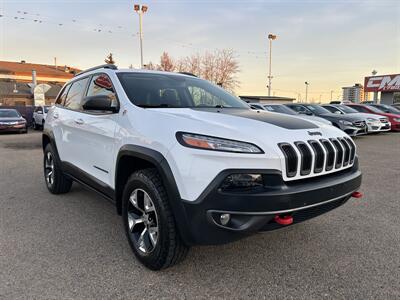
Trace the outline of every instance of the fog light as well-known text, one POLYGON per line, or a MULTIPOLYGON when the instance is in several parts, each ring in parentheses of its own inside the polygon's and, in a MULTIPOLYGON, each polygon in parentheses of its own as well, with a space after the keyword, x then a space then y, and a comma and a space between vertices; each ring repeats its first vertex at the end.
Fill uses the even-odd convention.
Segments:
POLYGON ((224 179, 224 180, 220 187, 222 191, 232 190, 239 189, 251 189, 264 186, 263 185, 263 178, 261 174, 232 174, 228 176, 224 179))
POLYGON ((226 225, 229 223, 230 219, 230 214, 221 214, 220 217, 220 223, 225 226, 226 225))

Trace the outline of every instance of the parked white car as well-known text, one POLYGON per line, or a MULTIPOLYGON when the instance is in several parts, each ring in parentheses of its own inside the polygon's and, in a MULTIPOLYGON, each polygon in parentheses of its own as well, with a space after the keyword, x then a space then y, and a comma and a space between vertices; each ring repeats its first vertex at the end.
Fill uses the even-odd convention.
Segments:
POLYGON ((137 258, 150 269, 157 270, 171 266, 183 259, 191 245, 219 244, 231 242, 257 232, 277 229, 310 219, 343 205, 352 197, 360 198, 361 178, 355 144, 347 134, 337 128, 287 115, 251 110, 246 103, 217 86, 194 76, 165 72, 126 69, 120 70, 113 65, 105 65, 81 72, 64 86, 48 114, 42 138, 44 178, 49 192, 59 194, 69 192, 73 180, 87 186, 114 203, 122 219, 128 242, 137 258))
POLYGON ((45 121, 47 115, 48 109, 49 111, 50 106, 38 106, 34 108, 32 123, 32 127, 36 130, 44 127, 45 121))
POLYGON ((351 114, 355 116, 359 116, 363 118, 367 125, 368 129, 368 133, 380 132, 385 131, 390 131, 391 127, 391 123, 389 121, 387 117, 374 114, 362 113, 348 106, 341 104, 330 104, 321 106, 333 113, 340 114, 351 114))

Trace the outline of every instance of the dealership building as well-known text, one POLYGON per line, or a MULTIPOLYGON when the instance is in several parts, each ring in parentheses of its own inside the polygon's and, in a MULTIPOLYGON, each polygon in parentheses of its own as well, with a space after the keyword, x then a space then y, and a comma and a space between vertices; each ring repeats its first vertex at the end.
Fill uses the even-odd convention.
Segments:
POLYGON ((385 104, 389 104, 400 103, 400 74, 393 74, 389 75, 380 75, 365 77, 364 84, 364 93, 373 93, 374 95, 373 100, 378 103, 380 98, 380 103, 385 104), (378 97, 378 93, 380 93, 380 97, 378 97))

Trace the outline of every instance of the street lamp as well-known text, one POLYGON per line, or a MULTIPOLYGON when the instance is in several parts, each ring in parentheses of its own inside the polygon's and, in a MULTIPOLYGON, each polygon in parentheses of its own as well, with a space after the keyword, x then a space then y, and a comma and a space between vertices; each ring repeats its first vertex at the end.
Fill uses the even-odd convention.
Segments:
POLYGON ((148 6, 144 5, 140 6, 139 4, 134 4, 134 9, 139 16, 139 28, 140 46, 141 64, 141 68, 145 67, 144 66, 143 61, 143 39, 142 22, 142 18, 143 14, 147 12, 148 8, 148 6))
POLYGON ((268 84, 268 96, 271 96, 271 92, 272 76, 271 72, 272 68, 272 40, 274 40, 278 37, 277 36, 273 34, 269 34, 268 36, 269 44, 269 67, 268 84))
POLYGON ((308 95, 308 88, 309 82, 306 81, 305 84, 306 88, 305 93, 305 103, 307 103, 308 95))

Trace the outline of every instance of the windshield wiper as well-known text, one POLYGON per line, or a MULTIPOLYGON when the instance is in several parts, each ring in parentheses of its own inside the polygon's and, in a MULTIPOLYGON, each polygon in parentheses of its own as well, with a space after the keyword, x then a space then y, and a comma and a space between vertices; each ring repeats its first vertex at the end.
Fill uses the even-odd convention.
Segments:
POLYGON ((143 108, 166 108, 173 107, 167 104, 153 105, 149 105, 143 104, 145 105, 136 105, 143 108))

